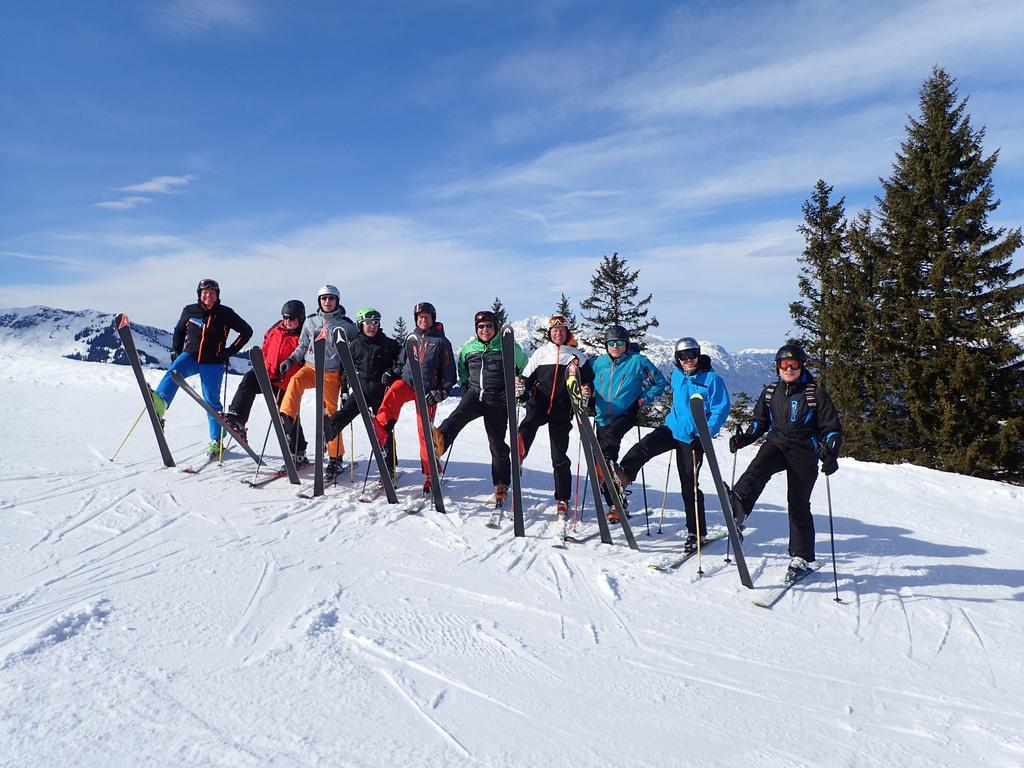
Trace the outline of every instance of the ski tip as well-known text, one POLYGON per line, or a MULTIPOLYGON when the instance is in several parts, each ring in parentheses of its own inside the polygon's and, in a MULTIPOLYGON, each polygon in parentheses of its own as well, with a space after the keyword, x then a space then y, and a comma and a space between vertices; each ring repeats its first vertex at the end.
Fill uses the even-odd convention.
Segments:
POLYGON ((703 401, 703 396, 699 393, 695 393, 691 395, 690 399, 691 401, 695 400, 699 400, 703 401))

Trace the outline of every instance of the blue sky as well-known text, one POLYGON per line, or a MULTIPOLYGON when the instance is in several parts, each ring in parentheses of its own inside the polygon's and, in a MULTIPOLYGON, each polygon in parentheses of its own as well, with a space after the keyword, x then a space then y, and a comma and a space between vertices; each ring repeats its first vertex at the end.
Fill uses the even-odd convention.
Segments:
POLYGON ((266 0, 157 0, 92 3, 15 0, 0 5, 0 306, 44 305, 129 312, 136 320, 169 328, 203 276, 220 280, 223 300, 261 329, 273 322, 283 301, 296 296, 312 307, 318 285, 336 283, 350 313, 367 304, 383 310, 386 328, 418 300, 434 301, 456 344, 470 334, 472 314, 500 295, 513 317, 550 312, 563 290, 575 303, 589 292, 589 277, 602 255, 617 251, 638 268, 665 336, 693 335, 737 348, 778 346, 791 329, 787 306, 795 297, 801 204, 820 176, 846 197, 850 214, 873 204, 880 176, 887 176, 922 84, 936 63, 956 77, 976 127, 986 126, 986 150, 998 149, 996 224, 1018 227, 1024 220, 1024 68, 1019 51, 1024 2, 593 3, 552 0, 545 2, 270 2, 266 0))

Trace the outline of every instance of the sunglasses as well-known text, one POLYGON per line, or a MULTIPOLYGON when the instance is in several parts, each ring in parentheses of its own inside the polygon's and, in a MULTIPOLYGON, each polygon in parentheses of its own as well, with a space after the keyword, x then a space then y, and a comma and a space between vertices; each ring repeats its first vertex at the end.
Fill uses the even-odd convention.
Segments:
POLYGON ((783 360, 779 362, 779 368, 782 370, 796 371, 801 369, 802 363, 798 360, 783 360))
POLYGON ((626 342, 623 340, 612 340, 605 343, 609 347, 620 347, 624 346, 626 342))
POLYGON ((478 330, 487 329, 494 329, 494 323, 479 323, 475 326, 478 330))
POLYGON ((303 318, 292 316, 288 316, 287 315, 283 316, 283 321, 299 321, 303 318))
POLYGON ((380 320, 376 319, 363 319, 363 325, 367 325, 380 326, 380 320))
POLYGON ((692 360, 698 358, 699 354, 696 350, 684 350, 676 353, 676 358, 679 360, 692 360))

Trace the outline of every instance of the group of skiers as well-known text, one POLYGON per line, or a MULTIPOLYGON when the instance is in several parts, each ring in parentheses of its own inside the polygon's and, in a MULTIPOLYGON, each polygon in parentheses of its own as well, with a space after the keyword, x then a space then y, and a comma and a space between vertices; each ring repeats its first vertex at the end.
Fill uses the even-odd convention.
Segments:
MULTIPOLYGON (((543 343, 529 357, 515 344, 515 398, 526 407, 519 425, 518 457, 525 458, 541 425, 548 428, 557 516, 564 522, 571 497, 571 463, 568 455, 569 437, 576 414, 567 385, 567 372, 574 372, 584 399, 593 403, 597 442, 623 492, 647 462, 674 449, 687 530, 684 552, 692 552, 707 535, 703 494, 697 481, 705 453, 689 406, 691 395, 701 395, 710 435, 718 434, 727 421, 731 402, 727 387, 693 337, 685 337, 676 342, 670 383, 617 323, 605 329, 603 354, 589 359, 578 347, 564 316, 551 316, 543 343), (660 398, 669 389, 673 403, 663 424, 650 431, 619 460, 621 441, 637 425, 641 407, 660 398)), ((348 341, 362 391, 373 414, 373 429, 394 477, 394 427, 403 405, 416 397, 406 346, 381 330, 381 313, 369 306, 357 311, 354 322, 347 317, 338 289, 329 283, 317 291, 317 310, 307 316, 303 302, 294 298, 282 305, 281 320, 265 333, 262 350, 295 463, 304 464, 307 445, 298 416, 302 393, 315 384, 314 339, 327 330, 323 402, 328 458, 325 480, 338 476, 344 451, 341 431, 359 414, 355 398, 345 398, 338 409, 339 395, 347 388, 335 340, 342 334, 348 341)), ((807 356, 799 346, 786 343, 775 356, 778 380, 763 388, 749 425, 729 438, 732 453, 764 437, 759 452, 728 495, 736 524, 742 525, 772 475, 786 470, 788 486, 790 580, 801 577, 814 561, 814 525, 809 502, 821 459, 824 474, 835 472, 841 443, 841 423, 828 395, 806 367, 807 356)), ((494 312, 483 310, 474 315, 474 335, 455 354, 432 303, 414 305, 414 330, 430 426, 439 405, 459 383, 462 398, 450 415, 427 436, 419 420, 419 443, 425 493, 431 492, 427 439, 439 458, 468 423, 482 417, 489 444, 496 505, 504 502, 511 480, 511 449, 507 443, 508 417, 500 329, 494 312)), ((161 420, 178 389, 170 374, 200 375, 204 400, 216 411, 222 411, 220 387, 228 359, 243 348, 253 334, 250 326, 220 300, 220 285, 209 279, 199 282, 196 303, 185 307, 174 330, 171 367, 151 395, 161 420), (231 330, 238 336, 228 345, 231 330)), ((242 379, 224 418, 244 438, 253 401, 261 389, 251 370, 242 379)), ((220 423, 210 416, 210 457, 222 452, 220 423)), ((610 506, 609 522, 619 522, 615 508, 610 506)))

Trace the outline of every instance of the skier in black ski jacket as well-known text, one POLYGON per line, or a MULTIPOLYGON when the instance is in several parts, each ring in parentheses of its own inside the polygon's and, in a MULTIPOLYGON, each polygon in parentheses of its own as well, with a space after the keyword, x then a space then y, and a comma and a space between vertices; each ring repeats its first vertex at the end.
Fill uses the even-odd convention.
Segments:
POLYGON ((571 366, 578 366, 581 385, 593 383, 585 379, 588 369, 582 368, 587 358, 576 346, 566 320, 562 315, 554 315, 548 320, 547 343, 535 350, 517 381, 517 397, 526 398, 526 413, 519 426, 520 458, 525 458, 540 427, 547 423, 554 480, 554 496, 556 500, 556 515, 560 517, 567 515, 571 489, 571 463, 567 453, 574 411, 566 382, 566 370, 571 366))
MULTIPOLYGON (((203 279, 197 286, 197 303, 185 306, 175 327, 172 340, 171 365, 154 392, 153 399, 158 415, 161 419, 177 393, 178 387, 172 379, 172 373, 177 370, 184 379, 199 373, 203 398, 215 411, 222 411, 220 389, 229 359, 244 347, 253 334, 252 328, 230 308, 220 303, 220 286, 214 279, 203 279), (231 330, 238 334, 233 343, 227 344, 231 330)), ((210 441, 206 453, 212 457, 221 451, 221 427, 217 420, 208 415, 210 441)))
MULTIPOLYGON (((442 453, 452 444, 459 432, 470 422, 482 416, 490 448, 492 480, 495 487, 495 504, 504 503, 511 480, 510 450, 505 438, 509 426, 501 345, 495 313, 487 309, 476 313, 474 320, 475 335, 460 348, 457 368, 462 397, 457 407, 437 429, 441 439, 436 442, 442 453)), ((514 364, 517 375, 526 366, 527 359, 521 348, 516 343, 514 364)))
POLYGON ((820 457, 822 473, 830 475, 838 469, 838 457, 842 439, 840 418, 828 394, 805 367, 807 355, 799 345, 785 344, 776 354, 776 370, 780 380, 765 387, 755 405, 753 421, 745 431, 739 431, 730 438, 729 447, 733 453, 762 437, 766 438, 754 459, 732 489, 730 499, 736 521, 741 524, 750 513, 770 478, 783 470, 787 471, 790 563, 786 581, 801 578, 815 559, 814 545, 815 539, 814 523, 810 508, 810 497, 817 475, 817 462, 820 457))
MULTIPOLYGON (((372 307, 364 307, 357 312, 355 320, 360 333, 348 344, 355 365, 358 381, 368 406, 373 412, 379 408, 389 385, 402 372, 397 363, 402 346, 398 341, 387 336, 381 328, 381 313, 372 307)), ((348 396, 341 408, 325 421, 325 441, 331 441, 358 416, 359 410, 355 396, 348 396)), ((386 464, 393 473, 394 435, 390 432, 387 440, 382 447, 386 464)), ((335 330, 335 344, 340 331, 335 330)))

